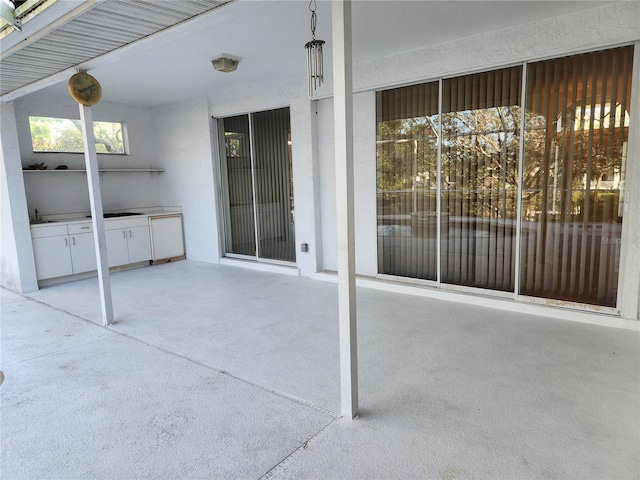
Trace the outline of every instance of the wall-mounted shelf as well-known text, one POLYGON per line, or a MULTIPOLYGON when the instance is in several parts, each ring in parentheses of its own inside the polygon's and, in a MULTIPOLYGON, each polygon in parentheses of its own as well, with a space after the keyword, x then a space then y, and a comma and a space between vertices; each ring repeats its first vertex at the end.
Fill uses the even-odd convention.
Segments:
MULTIPOLYGON (((165 171, 165 169, 157 168, 100 168, 98 172, 116 172, 131 173, 135 172, 154 173, 161 173, 165 171)), ((53 169, 39 170, 23 169, 23 172, 34 173, 34 172, 43 173, 50 173, 54 172, 58 173, 63 172, 79 172, 86 173, 86 169, 63 169, 59 170, 53 169)))

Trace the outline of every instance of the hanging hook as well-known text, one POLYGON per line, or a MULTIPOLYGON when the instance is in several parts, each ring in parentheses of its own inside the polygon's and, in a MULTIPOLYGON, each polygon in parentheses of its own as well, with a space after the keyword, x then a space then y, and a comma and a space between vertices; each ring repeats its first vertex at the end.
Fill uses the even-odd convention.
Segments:
POLYGON ((314 40, 315 38, 315 33, 317 20, 316 17, 316 11, 317 7, 316 0, 310 0, 309 5, 309 9, 312 13, 311 18, 311 30, 313 38, 314 40))

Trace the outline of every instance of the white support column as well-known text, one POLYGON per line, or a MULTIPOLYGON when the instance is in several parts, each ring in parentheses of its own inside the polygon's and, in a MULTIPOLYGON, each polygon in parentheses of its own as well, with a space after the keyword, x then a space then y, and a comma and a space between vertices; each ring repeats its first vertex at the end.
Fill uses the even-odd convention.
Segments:
POLYGON ((103 325, 107 326, 112 323, 114 319, 108 263, 102 201, 94 133, 91 107, 80 104, 80 116, 82 125, 86 167, 89 189, 90 203, 93 227, 95 244, 98 275, 101 299, 103 325))
POLYGON ((341 403, 342 414, 353 419, 358 413, 357 337, 356 317, 354 210, 353 119, 351 17, 351 0, 333 0, 332 6, 333 72, 334 94, 335 161, 338 251, 339 330, 340 347, 341 403))

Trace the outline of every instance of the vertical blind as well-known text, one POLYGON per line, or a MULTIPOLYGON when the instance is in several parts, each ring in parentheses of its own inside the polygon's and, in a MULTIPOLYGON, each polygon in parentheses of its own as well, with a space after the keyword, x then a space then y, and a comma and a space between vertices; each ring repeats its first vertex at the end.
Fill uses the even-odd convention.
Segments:
POLYGON ((247 115, 224 118, 219 123, 222 140, 221 145, 224 149, 222 153, 222 174, 224 183, 225 203, 225 245, 226 253, 230 253, 246 255, 256 255, 254 211, 254 198, 252 174, 251 149, 249 134, 249 119, 247 115))
POLYGON ((436 199, 437 195, 437 147, 439 131, 438 106, 438 83, 427 83, 378 93, 377 158, 377 199, 379 272, 408 277, 435 280, 437 269, 436 199))
POLYGON ((225 206, 225 252, 274 260, 295 261, 294 208, 290 125, 289 108, 280 109, 221 119, 219 129, 223 138, 224 152, 221 168, 224 188, 225 206))
POLYGON ((521 294, 609 306, 616 304, 622 225, 622 203, 629 120, 629 110, 633 48, 627 47, 530 64, 527 76, 527 107, 523 188, 523 217, 521 271, 521 294))
POLYGON ((437 82, 377 92, 377 196, 379 273, 511 292, 577 302, 615 306, 621 241, 622 202, 628 130, 633 46, 527 64, 525 108, 521 104, 523 67, 515 67, 442 80, 442 92, 437 82), (518 187, 522 181, 522 210, 518 212, 518 187), (517 234, 521 237, 520 258, 516 258, 517 234), (515 265, 519 262, 520 277, 517 288, 515 265), (521 173, 519 154, 521 147, 524 152, 521 173), (437 210, 438 186, 441 208, 437 210), (442 112, 438 113, 439 98, 442 112))
POLYGON ((522 69, 518 67, 447 79, 443 83, 443 127, 441 184, 442 188, 442 218, 441 281, 446 283, 510 291, 514 289, 515 253, 517 204, 519 135, 518 130, 521 114, 520 106, 522 69))
POLYGON ((256 198, 258 241, 258 250, 260 258, 288 261, 295 261, 295 242, 293 216, 293 187, 291 161, 290 132, 290 117, 288 108, 273 110, 252 114, 255 182, 256 182, 256 198))

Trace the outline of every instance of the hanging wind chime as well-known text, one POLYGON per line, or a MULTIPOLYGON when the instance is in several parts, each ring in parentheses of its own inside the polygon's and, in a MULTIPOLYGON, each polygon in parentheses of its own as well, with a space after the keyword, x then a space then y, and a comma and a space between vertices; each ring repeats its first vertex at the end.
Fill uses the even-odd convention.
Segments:
POLYGON ((323 47, 325 41, 315 39, 316 21, 316 0, 311 0, 309 4, 309 9, 312 13, 311 18, 311 24, 312 40, 306 43, 305 47, 307 51, 307 68, 308 78, 309 96, 313 96, 313 92, 323 83, 323 47))

